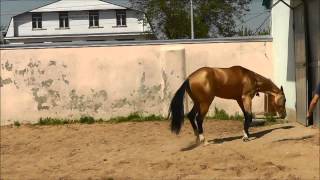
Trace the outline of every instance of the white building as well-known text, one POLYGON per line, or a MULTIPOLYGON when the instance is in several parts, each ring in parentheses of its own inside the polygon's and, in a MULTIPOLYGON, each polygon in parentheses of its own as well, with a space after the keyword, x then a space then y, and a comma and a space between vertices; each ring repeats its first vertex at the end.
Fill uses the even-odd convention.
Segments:
POLYGON ((5 39, 12 43, 31 43, 54 42, 88 41, 124 40, 143 40, 150 35, 150 27, 148 23, 143 22, 144 13, 139 11, 113 4, 104 1, 96 0, 84 1, 86 0, 61 0, 50 4, 15 16, 11 19, 5 39))
POLYGON ((279 0, 273 1, 272 16, 272 27, 273 47, 275 63, 274 64, 274 77, 276 85, 283 85, 287 101, 287 109, 297 115, 291 119, 295 119, 302 124, 307 125, 313 124, 320 127, 320 104, 319 102, 313 114, 313 121, 308 122, 306 118, 309 103, 313 95, 313 92, 320 80, 320 53, 319 49, 320 45, 320 19, 320 0, 279 0))

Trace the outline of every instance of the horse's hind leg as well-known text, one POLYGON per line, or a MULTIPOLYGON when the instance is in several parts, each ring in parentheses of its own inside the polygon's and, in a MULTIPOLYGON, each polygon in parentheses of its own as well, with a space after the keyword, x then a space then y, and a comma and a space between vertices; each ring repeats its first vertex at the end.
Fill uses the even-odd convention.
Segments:
POLYGON ((200 110, 198 115, 196 119, 197 119, 198 133, 199 133, 198 140, 200 143, 204 143, 204 145, 207 145, 208 143, 205 139, 204 135, 203 134, 203 121, 208 111, 210 104, 205 103, 201 103, 200 106, 200 110))
POLYGON ((188 114, 187 116, 190 121, 191 125, 192 125, 195 136, 199 137, 198 136, 198 128, 196 124, 196 120, 197 112, 195 104, 192 109, 188 114))

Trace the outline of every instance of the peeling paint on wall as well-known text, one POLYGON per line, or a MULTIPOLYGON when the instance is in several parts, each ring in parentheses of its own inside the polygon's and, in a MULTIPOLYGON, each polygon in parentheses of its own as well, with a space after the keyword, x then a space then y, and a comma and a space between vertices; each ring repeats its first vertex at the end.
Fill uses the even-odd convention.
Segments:
POLYGON ((56 66, 56 61, 50 61, 49 64, 49 66, 56 66))
POLYGON ((1 78, 1 86, 7 85, 13 83, 16 89, 20 89, 24 91, 30 91, 36 104, 39 111, 48 110, 56 107, 60 104, 61 98, 59 91, 65 89, 64 85, 70 83, 67 79, 67 70, 64 66, 60 66, 54 61, 50 61, 48 65, 42 64, 41 61, 36 61, 31 58, 25 67, 18 66, 20 67, 16 66, 7 62, 4 65, 6 71, 13 71, 14 73, 11 78, 9 78, 2 80, 1 78), (54 65, 53 69, 58 73, 54 74, 48 72, 53 70, 49 69, 54 65), (60 75, 63 78, 60 80, 56 79, 56 75, 59 75, 59 73, 64 73, 60 75), (51 86, 55 85, 55 87, 51 86), (14 80, 13 82, 12 77, 14 80), (63 69, 63 71, 60 70, 63 69))
MULTIPOLYGON (((115 116, 125 116, 132 112, 137 112, 165 115, 171 99, 177 88, 185 76, 182 62, 179 58, 184 56, 180 54, 176 55, 172 51, 168 55, 162 47, 157 45, 139 47, 131 46, 111 47, 98 47, 33 49, 24 49, 4 50, 2 54, 0 87, 8 93, 1 97, 2 109, 6 115, 1 115, 1 120, 7 122, 9 118, 19 120, 28 118, 36 121, 35 117, 54 116, 73 118, 83 114, 88 114, 100 118, 107 118, 115 116), (20 104, 19 109, 13 110, 20 101, 24 101, 20 104), (108 58, 103 58, 104 54, 108 54, 108 58), (30 111, 33 107, 36 111, 30 111)), ((182 45, 186 52, 187 73, 192 72, 202 66, 226 67, 234 64, 241 65, 272 77, 272 46, 261 43, 251 43, 186 44, 182 45), (259 53, 250 53, 253 48, 257 48, 259 53), (226 62, 220 59, 233 59, 226 62), (225 53, 224 49, 228 49, 229 53, 225 53), (198 56, 205 52, 205 56, 198 56), (247 48, 238 48, 242 46, 247 48)), ((223 107, 233 110, 233 102, 225 103, 223 107)), ((218 101, 217 108, 220 105, 218 101)))
POLYGON ((91 94, 87 95, 82 94, 78 94, 75 89, 74 89, 70 91, 69 96, 69 104, 67 108, 69 108, 72 110, 78 110, 81 112, 87 111, 91 111, 97 113, 99 109, 101 109, 104 103, 106 103, 108 96, 107 92, 104 90, 97 91, 97 92, 93 89, 91 89, 91 94))
POLYGON ((51 86, 53 82, 53 80, 51 79, 47 79, 49 80, 42 81, 41 84, 42 87, 46 87, 47 88, 51 86))
POLYGON ((128 98, 124 98, 122 99, 116 100, 114 103, 113 102, 111 107, 114 108, 121 108, 127 105, 130 105, 128 106, 133 105, 126 99, 128 98))
POLYGON ((50 102, 52 103, 50 103, 53 107, 53 108, 58 106, 58 102, 60 105, 59 100, 60 102, 60 95, 59 91, 54 90, 50 89, 49 88, 48 93, 49 99, 51 99, 50 102))
POLYGON ((138 89, 133 91, 129 93, 130 97, 123 98, 115 100, 111 107, 114 109, 118 109, 126 107, 134 109, 133 111, 140 111, 146 107, 149 106, 153 106, 155 107, 160 104, 158 103, 163 101, 162 96, 161 90, 163 85, 162 85, 160 81, 159 84, 155 85, 147 86, 146 83, 146 73, 142 72, 138 89))
POLYGON ((47 98, 46 96, 42 96, 38 94, 39 90, 39 88, 32 88, 33 95, 34 99, 37 103, 37 108, 39 111, 44 110, 48 110, 49 108, 49 106, 47 104, 47 98))
POLYGON ((2 86, 10 84, 13 82, 11 78, 2 79, 2 77, 0 77, 0 87, 4 87, 2 86))
POLYGON ((162 71, 162 77, 164 86, 163 91, 164 97, 163 95, 163 100, 167 98, 169 98, 170 100, 171 95, 168 91, 169 87, 168 78, 166 73, 163 69, 162 71))
POLYGON ((67 75, 63 74, 62 75, 62 79, 65 84, 69 84, 69 82, 70 81, 66 80, 67 75))
POLYGON ((23 76, 27 73, 28 69, 24 69, 20 70, 15 70, 15 73, 23 76))
POLYGON ((29 68, 34 68, 39 67, 40 61, 35 62, 31 60, 28 65, 29 68))
POLYGON ((10 64, 7 60, 5 64, 5 69, 8 71, 12 71, 13 64, 10 64))
POLYGON ((77 95, 76 90, 73 89, 69 94, 70 100, 70 109, 73 110, 77 110, 82 111, 86 110, 85 105, 84 99, 84 95, 77 95))

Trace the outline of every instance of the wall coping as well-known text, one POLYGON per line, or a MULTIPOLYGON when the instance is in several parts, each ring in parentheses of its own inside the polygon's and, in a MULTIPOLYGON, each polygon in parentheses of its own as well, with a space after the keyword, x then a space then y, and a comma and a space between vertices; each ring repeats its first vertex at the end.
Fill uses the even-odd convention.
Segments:
POLYGON ((233 37, 216 38, 204 39, 196 39, 192 40, 190 39, 168 40, 149 40, 127 41, 105 41, 101 42, 97 41, 89 41, 91 42, 86 41, 64 42, 43 43, 25 44, 4 44, 0 45, 0 49, 4 50, 17 49, 36 49, 59 48, 71 48, 94 47, 103 47, 126 46, 137 46, 156 45, 179 44, 192 44, 215 43, 224 43, 247 42, 272 42, 273 40, 272 36, 266 35, 268 36, 255 36, 233 37))

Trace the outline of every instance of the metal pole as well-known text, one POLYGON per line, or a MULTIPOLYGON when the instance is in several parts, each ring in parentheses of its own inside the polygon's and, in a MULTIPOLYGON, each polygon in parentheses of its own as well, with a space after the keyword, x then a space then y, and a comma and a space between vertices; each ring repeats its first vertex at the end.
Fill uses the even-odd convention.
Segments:
POLYGON ((194 30, 193 15, 193 2, 194 1, 190 0, 190 3, 191 7, 190 5, 191 17, 191 39, 194 39, 194 30))

